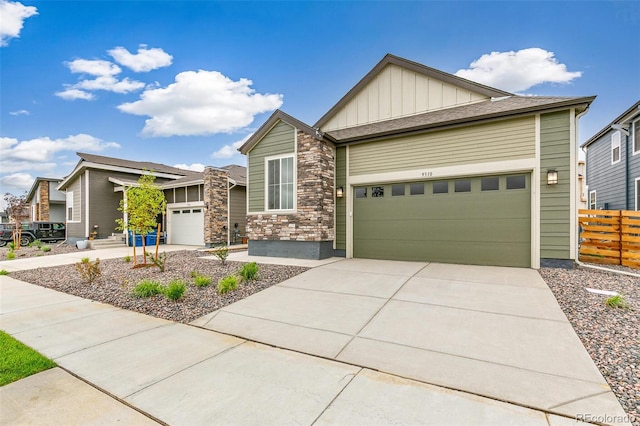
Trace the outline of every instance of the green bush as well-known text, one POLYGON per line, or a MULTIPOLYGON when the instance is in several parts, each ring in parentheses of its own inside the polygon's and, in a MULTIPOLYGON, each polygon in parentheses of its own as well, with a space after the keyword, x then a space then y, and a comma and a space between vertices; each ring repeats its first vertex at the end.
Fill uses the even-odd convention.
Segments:
POLYGON ((10 273, 4 269, 3 269, 1 270, 0 271, 0 275, 7 275, 10 273))
POLYGON ((135 297, 142 298, 150 297, 159 294, 163 292, 163 289, 159 282, 148 279, 145 279, 136 284, 137 285, 133 288, 132 293, 135 297))
POLYGON ((50 246, 42 245, 40 248, 41 251, 44 252, 49 252, 51 251, 51 247, 50 246))
POLYGON ((100 262, 99 257, 92 263, 88 257, 83 257, 81 261, 75 264, 76 269, 80 274, 83 280, 90 284, 101 275, 100 262))
POLYGON ((29 247, 36 247, 41 248, 43 244, 40 240, 37 239, 28 244, 29 247))
POLYGON ((14 251, 12 250, 10 250, 7 254, 7 258, 8 260, 12 260, 15 259, 16 256, 14 251))
POLYGON ((163 290, 164 295, 169 299, 173 301, 177 301, 183 297, 186 290, 186 284, 182 280, 176 279, 170 282, 163 290))
POLYGON ((206 276, 202 275, 196 275, 194 278, 194 284, 199 287, 205 287, 210 285, 211 283, 211 277, 206 276))
POLYGON ((259 268, 256 262, 249 262, 251 263, 244 264, 242 268, 239 272, 239 275, 246 281, 253 280, 257 279, 257 276, 259 268))
POLYGON ((131 256, 127 255, 124 258, 124 262, 126 263, 130 263, 131 261, 131 256))
POLYGON ((218 294, 224 294, 237 289, 239 282, 239 278, 234 275, 230 275, 223 278, 218 282, 217 289, 218 294))
POLYGON ((15 250, 16 246, 14 242, 9 242, 7 245, 8 249, 11 251, 15 250))
POLYGON ((217 247, 213 250, 213 254, 220 260, 223 265, 226 263, 226 259, 228 258, 229 254, 229 250, 225 243, 222 245, 218 247, 217 247))
POLYGON ((146 258, 150 260, 153 264, 159 268, 160 272, 164 272, 165 271, 166 259, 166 253, 162 252, 159 254, 157 260, 151 253, 147 252, 145 254, 146 258))
POLYGON ((195 270, 190 272, 190 277, 193 278, 194 278, 200 275, 197 271, 196 272, 195 270))
POLYGON ((623 295, 619 294, 607 298, 606 302, 605 302, 607 306, 614 308, 626 309, 630 307, 623 295))

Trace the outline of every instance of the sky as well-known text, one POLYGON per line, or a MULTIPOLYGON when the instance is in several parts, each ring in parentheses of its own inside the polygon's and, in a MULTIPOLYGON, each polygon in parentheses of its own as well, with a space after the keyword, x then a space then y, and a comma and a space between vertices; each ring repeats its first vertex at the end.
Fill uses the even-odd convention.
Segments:
POLYGON ((585 141, 640 99, 640 2, 636 1, 341 1, 289 2, 197 1, 0 1, 0 193, 24 194, 38 177, 63 178, 78 164, 77 151, 139 161, 150 161, 199 171, 206 165, 247 164, 237 148, 278 108, 311 126, 388 53, 503 90, 524 95, 575 96, 597 96, 588 113, 579 120, 579 144, 585 141))

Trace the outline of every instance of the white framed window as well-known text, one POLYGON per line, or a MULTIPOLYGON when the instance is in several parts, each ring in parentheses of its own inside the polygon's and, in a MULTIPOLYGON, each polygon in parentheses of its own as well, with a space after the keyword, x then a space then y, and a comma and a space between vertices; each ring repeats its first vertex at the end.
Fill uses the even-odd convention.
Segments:
POLYGON ((295 206, 295 169, 294 154, 275 157, 269 157, 265 159, 266 163, 265 169, 266 173, 266 194, 265 198, 267 211, 278 210, 294 210, 295 206))
POLYGON ((621 158, 621 132, 617 131, 611 135, 611 164, 615 164, 620 162, 621 158))
POLYGON ((596 191, 594 190, 589 192, 589 209, 594 210, 596 209, 596 191))
POLYGON ((638 119, 632 123, 631 127, 632 133, 633 155, 638 154, 640 153, 640 119, 638 119))
POLYGON ((640 178, 636 178, 635 181, 635 210, 638 211, 640 210, 640 178))
POLYGON ((67 211, 66 217, 67 221, 73 221, 73 210, 74 198, 74 194, 72 191, 66 193, 66 213, 67 211))

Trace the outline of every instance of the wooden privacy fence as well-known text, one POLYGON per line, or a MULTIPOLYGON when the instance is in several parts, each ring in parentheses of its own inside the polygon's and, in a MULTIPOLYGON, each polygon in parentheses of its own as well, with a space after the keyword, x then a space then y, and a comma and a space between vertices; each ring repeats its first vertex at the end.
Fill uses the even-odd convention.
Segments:
POLYGON ((640 211, 598 210, 591 210, 579 209, 580 240, 579 260, 585 262, 622 265, 640 269, 640 211))

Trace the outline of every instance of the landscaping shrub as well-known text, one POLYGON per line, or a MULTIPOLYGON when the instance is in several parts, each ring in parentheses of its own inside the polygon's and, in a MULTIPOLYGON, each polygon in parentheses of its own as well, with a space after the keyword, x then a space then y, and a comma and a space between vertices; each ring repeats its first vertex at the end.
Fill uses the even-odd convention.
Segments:
POLYGON ((51 251, 51 247, 50 246, 42 245, 40 248, 41 251, 43 252, 47 252, 51 251))
POLYGON ((126 263, 130 263, 131 261, 131 256, 128 255, 124 257, 124 262, 126 263))
POLYGON ((7 254, 7 258, 8 260, 12 260, 15 259, 16 256, 14 251, 12 250, 10 250, 7 254))
POLYGON ((81 261, 75 264, 76 269, 80 274, 83 280, 90 284, 101 275, 100 265, 100 261, 97 257, 95 261, 91 262, 89 258, 87 257, 81 259, 81 261))
POLYGON ((153 264, 159 268, 160 272, 164 272, 165 271, 166 259, 166 253, 164 252, 159 253, 157 260, 151 253, 146 252, 145 254, 146 258, 150 260, 153 264))
POLYGON ((159 294, 163 292, 163 289, 159 282, 147 279, 141 281, 133 288, 132 293, 135 297, 142 298, 150 297, 159 294))
POLYGON ((257 279, 257 276, 259 268, 256 262, 249 262, 251 263, 244 264, 242 268, 239 272, 239 275, 246 281, 253 280, 257 279))
POLYGON ((224 266, 229 255, 229 250, 226 244, 220 245, 222 246, 217 247, 213 250, 213 254, 220 260, 224 266))
POLYGON ((3 269, 1 270, 0 271, 0 275, 8 275, 9 273, 9 272, 3 269))
POLYGON ((202 275, 196 275, 194 278, 194 284, 199 287, 205 287, 210 285, 211 283, 211 277, 206 276, 202 275))
POLYGON ((177 301, 183 297, 186 290, 186 284, 182 280, 176 279, 170 282, 163 290, 164 295, 169 299, 173 301, 177 301))
POLYGON ((606 302, 605 302, 607 306, 614 308, 626 309, 630 307, 623 295, 619 294, 607 298, 606 302))
POLYGON ((34 247, 41 248, 43 244, 40 240, 35 240, 28 244, 29 247, 34 247))
POLYGON ((217 289, 218 294, 224 294, 237 289, 239 282, 239 278, 234 275, 230 275, 223 278, 218 282, 217 289))
POLYGON ((10 242, 7 244, 7 248, 11 251, 15 250, 16 246, 14 242, 10 242))

